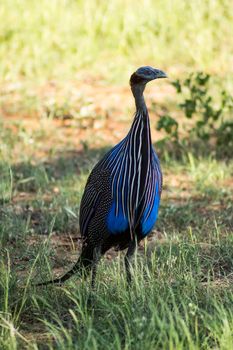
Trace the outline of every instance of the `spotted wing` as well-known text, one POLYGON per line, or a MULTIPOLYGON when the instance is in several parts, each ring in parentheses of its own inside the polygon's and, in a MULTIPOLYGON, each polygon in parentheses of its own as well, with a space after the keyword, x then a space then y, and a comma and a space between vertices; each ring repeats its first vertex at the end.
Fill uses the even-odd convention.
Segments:
POLYGON ((87 234, 89 225, 94 216, 97 221, 97 225, 101 226, 100 220, 103 221, 106 215, 106 211, 107 211, 112 199, 111 194, 110 180, 110 176, 108 168, 102 166, 101 160, 94 168, 91 173, 88 179, 81 202, 80 209, 80 227, 81 235, 85 237, 87 234))
POLYGON ((91 174, 86 185, 83 196, 81 201, 80 210, 80 227, 81 235, 86 237, 88 228, 90 222, 93 217, 100 202, 102 194, 102 190, 98 183, 98 181, 94 181, 92 176, 91 175, 93 174, 91 174))

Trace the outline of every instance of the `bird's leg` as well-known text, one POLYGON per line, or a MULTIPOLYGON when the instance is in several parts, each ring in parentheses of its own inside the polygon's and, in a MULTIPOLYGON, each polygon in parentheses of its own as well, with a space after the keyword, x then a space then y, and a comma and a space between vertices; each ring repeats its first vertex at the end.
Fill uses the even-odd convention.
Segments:
POLYGON ((132 277, 131 275, 130 268, 131 264, 130 261, 132 257, 135 252, 136 248, 136 241, 135 239, 130 242, 127 252, 125 256, 125 265, 127 280, 128 284, 132 283, 131 282, 132 277))
POLYGON ((95 286, 96 275, 98 262, 100 261, 101 255, 101 247, 97 246, 99 247, 95 247, 93 251, 93 260, 92 269, 92 273, 91 284, 93 290, 95 286))

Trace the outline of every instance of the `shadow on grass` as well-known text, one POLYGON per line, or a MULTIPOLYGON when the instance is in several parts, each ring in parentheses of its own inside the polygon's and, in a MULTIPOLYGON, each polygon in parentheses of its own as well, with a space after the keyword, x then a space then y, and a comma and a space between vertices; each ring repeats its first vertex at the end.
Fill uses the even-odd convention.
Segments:
POLYGON ((5 164, 0 164, 1 170, 4 175, 2 179, 0 211, 0 241, 7 239, 17 240, 20 237, 30 234, 48 234, 51 232, 62 233, 66 232, 67 234, 77 232, 79 204, 88 174, 94 165, 106 152, 107 148, 88 150, 81 152, 71 150, 57 154, 54 158, 48 159, 42 162, 36 162, 32 160, 16 164, 9 169, 9 165, 5 164))
MULTIPOLYGON (((87 177, 93 167, 107 151, 108 147, 96 149, 85 149, 81 152, 71 150, 59 153, 55 157, 41 162, 29 161, 13 165, 8 179, 6 178, 6 193, 8 188, 10 194, 1 202, 0 209, 1 228, 0 233, 1 238, 16 240, 20 237, 35 234, 48 234, 52 232, 59 234, 77 234, 79 205, 87 177)), ((190 188, 189 194, 185 200, 177 192, 171 201, 167 195, 162 198, 159 216, 156 229, 169 234, 175 232, 183 233, 187 231, 204 237, 215 234, 218 229, 232 230, 233 215, 230 197, 221 195, 219 201, 214 203, 214 199, 218 194, 209 192, 197 197, 190 188)), ((171 189, 164 188, 165 195, 171 189)), ((215 188, 217 192, 222 189, 215 188)))
POLYGON ((38 162, 30 161, 17 164, 12 167, 12 169, 16 191, 35 192, 41 189, 46 189, 48 185, 60 180, 75 176, 79 176, 80 174, 89 172, 91 169, 106 152, 110 148, 104 147, 97 149, 87 149, 84 151, 71 150, 59 153, 53 158, 51 158, 43 162, 38 162))

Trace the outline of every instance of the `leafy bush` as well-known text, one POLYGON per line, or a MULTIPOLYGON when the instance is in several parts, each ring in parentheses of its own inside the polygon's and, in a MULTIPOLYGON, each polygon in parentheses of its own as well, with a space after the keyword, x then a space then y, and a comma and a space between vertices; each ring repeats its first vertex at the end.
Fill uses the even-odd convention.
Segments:
POLYGON ((182 125, 175 120, 172 116, 167 114, 160 116, 157 126, 157 130, 164 130, 167 135, 163 141, 170 141, 178 147, 186 147, 194 143, 201 143, 208 150, 215 150, 216 155, 221 156, 230 156, 233 148, 233 121, 230 120, 230 114, 233 110, 233 98, 225 90, 221 90, 214 98, 211 88, 214 86, 212 77, 208 74, 201 72, 191 73, 188 78, 183 81, 178 80, 171 82, 175 88, 177 93, 181 96, 181 102, 179 105, 183 112, 183 116, 191 121, 182 125))

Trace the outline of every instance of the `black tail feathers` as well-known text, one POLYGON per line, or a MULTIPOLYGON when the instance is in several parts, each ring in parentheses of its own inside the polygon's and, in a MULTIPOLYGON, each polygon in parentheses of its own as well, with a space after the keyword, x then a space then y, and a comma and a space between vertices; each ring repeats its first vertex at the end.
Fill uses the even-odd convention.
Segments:
POLYGON ((84 275, 88 275, 89 272, 93 263, 93 250, 87 249, 87 248, 82 251, 82 252, 80 257, 73 267, 67 272, 62 276, 55 279, 35 284, 35 286, 45 286, 51 284, 61 284, 63 283, 75 274, 80 273, 78 274, 84 273, 84 275))

